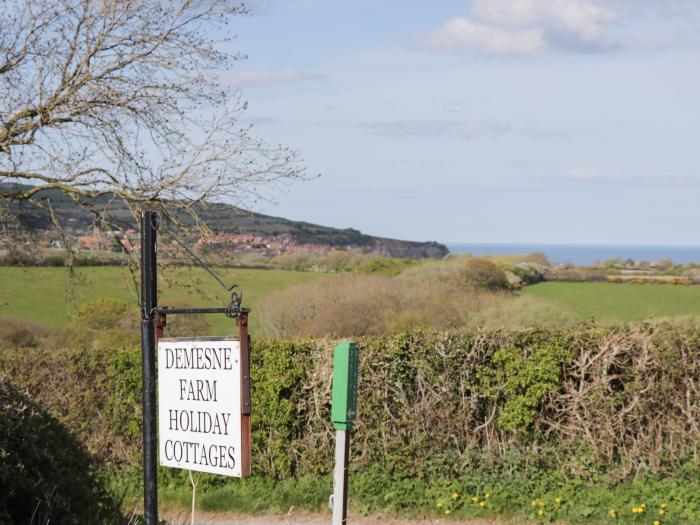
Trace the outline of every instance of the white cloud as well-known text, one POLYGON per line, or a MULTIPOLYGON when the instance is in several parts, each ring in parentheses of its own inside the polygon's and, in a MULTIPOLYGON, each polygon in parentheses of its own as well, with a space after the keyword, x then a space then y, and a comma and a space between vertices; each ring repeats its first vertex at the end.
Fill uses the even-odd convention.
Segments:
POLYGON ((314 80, 322 80, 327 78, 326 75, 310 73, 294 69, 286 68, 288 69, 260 69, 242 70, 235 73, 227 79, 226 83, 232 85, 238 86, 251 85, 266 86, 307 81, 314 80))
POLYGON ((546 35, 551 36, 561 34, 585 43, 601 43, 605 28, 617 19, 614 12, 595 3, 590 0, 548 0, 544 2, 540 0, 474 0, 472 7, 473 16, 481 21, 499 26, 515 28, 530 27, 537 27, 546 35))
POLYGON ((530 55, 547 51, 587 51, 603 49, 611 45, 606 31, 617 19, 615 12, 594 0, 472 0, 470 16, 452 18, 418 41, 416 46, 427 51, 462 54, 530 55))
POLYGON ((513 55, 532 54, 545 50, 546 44, 541 33, 535 30, 521 30, 511 31, 473 22, 467 18, 457 17, 448 21, 436 29, 419 42, 419 47, 427 50, 455 54, 460 54, 464 52, 484 52, 490 54, 504 54, 513 55))

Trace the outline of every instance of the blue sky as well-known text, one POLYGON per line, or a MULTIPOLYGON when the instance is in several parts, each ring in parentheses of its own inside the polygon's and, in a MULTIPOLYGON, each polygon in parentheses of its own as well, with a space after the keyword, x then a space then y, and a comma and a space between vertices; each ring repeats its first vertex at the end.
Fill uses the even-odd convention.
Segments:
POLYGON ((476 0, 470 1, 259 0, 252 2, 253 16, 235 19, 233 48, 249 55, 224 81, 239 88, 250 105, 245 118, 264 139, 300 149, 310 173, 321 177, 291 186, 286 193, 269 193, 276 203, 256 203, 256 211, 339 227, 354 227, 371 234, 416 240, 516 243, 700 244, 700 106, 697 101, 700 91, 700 2, 691 0, 476 0))

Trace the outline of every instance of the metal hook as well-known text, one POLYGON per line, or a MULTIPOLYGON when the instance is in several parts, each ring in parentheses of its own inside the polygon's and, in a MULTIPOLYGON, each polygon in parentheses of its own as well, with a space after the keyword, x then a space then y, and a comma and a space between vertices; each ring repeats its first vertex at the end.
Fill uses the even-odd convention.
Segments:
POLYGON ((239 315, 243 297, 243 293, 241 288, 238 284, 234 284, 229 291, 232 291, 231 296, 230 302, 227 306, 225 315, 230 318, 235 318, 239 315))
POLYGON ((159 212, 154 212, 151 216, 151 226, 154 230, 158 231, 162 223, 159 212))
POLYGON ((229 287, 222 280, 205 261, 196 255, 186 244, 182 242, 165 227, 159 218, 158 225, 162 231, 184 250, 227 291, 231 293, 231 300, 227 308, 227 314, 230 317, 237 317, 243 297, 242 289, 238 284, 234 284, 229 287), (229 311, 234 312, 234 314, 229 315, 229 311))

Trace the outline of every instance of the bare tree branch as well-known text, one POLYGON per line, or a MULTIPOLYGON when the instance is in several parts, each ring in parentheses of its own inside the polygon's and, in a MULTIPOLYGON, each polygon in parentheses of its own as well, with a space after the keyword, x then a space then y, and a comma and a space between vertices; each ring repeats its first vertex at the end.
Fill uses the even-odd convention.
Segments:
POLYGON ((243 57, 224 50, 232 19, 249 14, 245 5, 222 0, 103 0, 19 0, 7 3, 0 14, 0 184, 0 197, 28 200, 44 189, 56 189, 80 202, 110 194, 136 209, 150 203, 164 203, 194 215, 194 204, 206 200, 240 203, 260 198, 259 188, 282 185, 305 176, 297 152, 284 147, 267 145, 238 123, 247 106, 238 92, 220 79, 243 57))

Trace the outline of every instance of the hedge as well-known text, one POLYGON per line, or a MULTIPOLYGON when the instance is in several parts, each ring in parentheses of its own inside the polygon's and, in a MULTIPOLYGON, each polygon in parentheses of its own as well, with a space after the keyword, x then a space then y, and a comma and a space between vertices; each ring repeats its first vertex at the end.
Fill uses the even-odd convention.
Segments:
MULTIPOLYGON (((356 508, 369 511, 381 508, 426 512, 442 492, 458 486, 477 495, 501 486, 501 504, 497 497, 488 504, 505 512, 531 504, 532 495, 586 488, 601 504, 592 510, 570 508, 567 515, 604 517, 615 486, 631 499, 664 486, 667 500, 677 497, 678 516, 687 519, 700 517, 699 483, 700 477, 700 329, 663 326, 608 328, 589 326, 557 330, 441 332, 414 331, 389 337, 360 338, 361 366, 357 421, 353 433, 352 467, 356 494, 363 494, 356 508), (629 490, 642 482, 647 489, 629 490)), ((0 369, 75 433, 106 466, 137 470, 140 460, 140 351, 134 348, 76 349, 40 349, 0 351, 0 369)), ((333 340, 254 340, 251 352, 255 477, 268 481, 330 479, 334 435, 329 416, 333 340)), ((178 471, 162 473, 164 483, 178 484, 178 471)), ((227 483, 212 478, 211 487, 227 483)))

